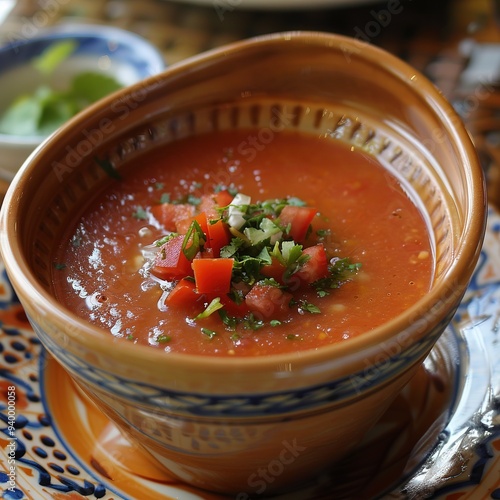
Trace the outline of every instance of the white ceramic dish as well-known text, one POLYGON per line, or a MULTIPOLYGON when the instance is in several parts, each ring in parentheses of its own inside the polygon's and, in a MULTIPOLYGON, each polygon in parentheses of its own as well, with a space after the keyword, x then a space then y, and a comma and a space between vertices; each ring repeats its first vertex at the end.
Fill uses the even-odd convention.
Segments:
MULTIPOLYGON (((19 96, 33 93, 40 84, 40 75, 30 62, 52 44, 65 40, 72 40, 76 42, 76 49, 50 76, 49 85, 55 89, 63 89, 68 86, 74 76, 83 71, 92 71, 111 76, 124 86, 132 84, 161 71, 166 67, 160 52, 143 38, 130 32, 116 28, 98 25, 72 24, 59 25, 30 39, 14 39, 11 43, 0 48, 0 114, 19 96)), ((29 154, 44 140, 44 136, 17 136, 9 134, 0 134, 0 178, 10 181, 29 154)))
MULTIPOLYGON (((481 257, 467 293, 452 323, 438 342, 422 368, 355 453, 327 475, 319 478, 293 495, 288 494, 280 500, 310 500, 340 498, 379 498, 396 500, 421 498, 474 500, 500 498, 500 343, 497 338, 500 327, 500 215, 490 209, 488 228, 481 257)), ((0 271, 0 384, 4 398, 0 403, 4 446, 0 452, 0 483, 5 493, 3 498, 24 499, 28 498, 70 500, 75 498, 138 499, 219 500, 223 497, 190 488, 169 477, 124 437, 75 387, 56 362, 43 352, 11 288, 2 265, 0 271)))

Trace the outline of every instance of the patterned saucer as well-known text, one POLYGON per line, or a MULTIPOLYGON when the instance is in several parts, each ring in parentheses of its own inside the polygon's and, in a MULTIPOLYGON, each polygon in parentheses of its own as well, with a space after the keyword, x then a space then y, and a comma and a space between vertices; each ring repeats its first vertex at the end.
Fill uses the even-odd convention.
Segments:
MULTIPOLYGON (((500 215, 490 209, 488 228, 482 254, 469 289, 454 319, 414 378, 356 450, 333 470, 317 478, 292 495, 288 494, 282 500, 373 498, 398 500, 430 498, 442 500, 500 499, 500 215)), ((106 417, 87 400, 57 363, 43 350, 29 324, 0 263, 0 485, 5 499, 141 499, 215 500, 223 497, 198 490, 178 482, 163 471, 139 448, 128 441, 106 417)))

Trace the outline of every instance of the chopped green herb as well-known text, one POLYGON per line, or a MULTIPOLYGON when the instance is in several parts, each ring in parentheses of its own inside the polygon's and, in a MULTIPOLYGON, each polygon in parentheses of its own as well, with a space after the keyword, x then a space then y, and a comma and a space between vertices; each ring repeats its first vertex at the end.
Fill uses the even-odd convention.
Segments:
POLYGON ((331 230, 329 229, 323 229, 321 230, 317 230, 316 232, 319 241, 324 241, 330 238, 331 236, 331 230))
POLYGON ((253 313, 249 313, 243 320, 243 325, 245 329, 256 330, 257 330, 265 326, 264 320, 258 319, 253 313))
POLYGON ((332 289, 337 289, 361 269, 361 263, 351 263, 350 258, 345 258, 333 260, 329 266, 329 275, 311 284, 317 292, 318 297, 324 297, 328 295, 332 289))
POLYGON ((178 236, 178 233, 173 232, 169 234, 158 240, 154 243, 155 246, 160 247, 172 239, 178 236))
POLYGON ((299 302, 299 306, 300 310, 313 314, 317 314, 321 313, 321 310, 315 305, 306 301, 303 300, 299 302))
POLYGON ((233 317, 234 316, 229 316, 225 310, 221 308, 221 309, 218 310, 219 315, 222 321, 230 331, 236 328, 238 322, 237 318, 233 317))
POLYGON ((76 248, 80 247, 82 240, 82 238, 78 235, 74 235, 71 240, 71 243, 72 247, 76 248))
POLYGON ((167 343, 171 341, 171 337, 167 335, 163 334, 159 335, 156 339, 158 343, 167 343))
POLYGON ((205 235, 199 223, 195 220, 193 220, 184 238, 182 245, 182 251, 188 260, 192 260, 199 251, 205 242, 205 235))
POLYGON ((201 332, 205 335, 210 339, 214 338, 217 334, 217 332, 209 329, 207 328, 201 328, 201 332))
POLYGON ((188 195, 186 202, 192 205, 198 205, 201 203, 201 199, 200 198, 190 194, 191 195, 188 195))
POLYGON ((194 319, 195 321, 197 320, 206 318, 215 312, 223 307, 223 305, 220 301, 220 297, 216 297, 218 298, 215 298, 211 301, 203 312, 197 315, 194 319))
POLYGON ((53 266, 56 270, 62 270, 66 268, 66 264, 64 263, 59 263, 55 262, 54 261, 53 266))
POLYGON ((294 206, 307 206, 307 203, 304 201, 296 197, 289 197, 287 200, 288 204, 294 206))
POLYGON ((171 197, 170 193, 164 193, 161 195, 160 202, 161 204, 168 203, 170 203, 171 197))
MULTIPOLYGON (((207 221, 209 230, 206 235, 197 219, 193 219, 183 239, 181 251, 190 262, 198 258, 210 257, 204 262, 210 274, 210 261, 215 258, 231 259, 230 268, 224 278, 224 286, 218 294, 193 321, 203 320, 217 311, 226 331, 234 331, 238 328, 256 331, 264 327, 278 327, 286 321, 287 305, 300 313, 321 314, 320 306, 307 300, 295 290, 315 290, 318 297, 326 297, 332 288, 338 288, 359 270, 359 264, 353 264, 347 259, 332 258, 328 253, 329 245, 318 241, 331 235, 328 229, 317 231, 312 238, 311 214, 316 217, 317 211, 314 207, 306 207, 304 202, 298 198, 272 199, 259 203, 252 203, 251 197, 238 193, 228 207, 218 207, 220 217, 214 216, 207 221), (226 234, 220 238, 221 244, 218 248, 210 234, 211 226, 221 222, 226 234), (262 319, 262 312, 275 306, 272 302, 278 297, 283 302, 272 319, 262 319), (243 305, 240 310, 249 311, 243 318, 237 313, 233 316, 227 299, 233 300, 235 306, 243 305), (277 287, 280 293, 268 288, 277 287), (299 239, 301 243, 294 242, 293 237, 299 239), (286 228, 280 223, 287 220, 286 228), (208 256, 210 250, 216 257, 208 256), (252 288, 258 284, 260 289, 252 288), (290 204, 298 208, 291 209, 290 204), (224 303, 220 299, 223 293, 224 303)), ((192 275, 183 277, 195 282, 195 289, 199 292, 202 280, 195 272, 195 279, 192 275)), ((199 202, 191 194, 172 203, 199 202)), ((173 233, 154 243, 159 247, 178 234, 173 233)), ((214 273, 208 281, 216 282, 221 277, 214 273)), ((205 328, 202 332, 211 337, 216 333, 205 328)), ((209 287, 203 283, 203 292, 210 293, 209 287)), ((157 265, 165 256, 160 254, 157 265)), ((218 272, 214 266, 213 273, 218 272)), ((240 338, 235 335, 231 339, 240 338)))
POLYGON ((133 217, 136 219, 141 220, 147 220, 148 218, 148 214, 141 206, 137 206, 136 209, 137 210, 133 213, 133 217))

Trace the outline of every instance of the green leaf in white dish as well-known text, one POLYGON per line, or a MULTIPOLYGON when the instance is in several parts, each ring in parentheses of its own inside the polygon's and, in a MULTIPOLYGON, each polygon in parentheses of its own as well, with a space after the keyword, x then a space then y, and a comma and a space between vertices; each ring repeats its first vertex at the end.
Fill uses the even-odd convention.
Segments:
POLYGON ((92 72, 84 72, 75 76, 72 83, 72 88, 71 90, 74 95, 87 100, 89 105, 111 93, 120 89, 123 86, 113 78, 103 74, 92 72))
POLYGON ((54 70, 66 59, 73 53, 77 45, 75 41, 69 40, 65 40, 52 45, 43 51, 33 62, 34 67, 43 74, 47 76, 53 73, 54 70))
POLYGON ((35 135, 39 135, 38 124, 43 112, 43 97, 48 89, 44 87, 40 87, 33 95, 24 95, 15 100, 9 108, 5 112, 1 118, 0 123, 0 132, 6 134, 26 136, 35 135))

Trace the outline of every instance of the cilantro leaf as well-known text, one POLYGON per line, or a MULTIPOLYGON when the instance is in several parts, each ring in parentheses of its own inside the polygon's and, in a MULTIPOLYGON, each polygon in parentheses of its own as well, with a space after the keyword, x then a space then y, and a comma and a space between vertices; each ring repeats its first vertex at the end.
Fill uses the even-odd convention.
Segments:
POLYGON ((191 223, 182 243, 182 251, 188 260, 193 260, 193 259, 205 242, 205 235, 199 223, 195 219, 191 223))
POLYGON ((136 219, 141 220, 146 220, 148 219, 148 215, 146 211, 141 206, 137 206, 136 209, 137 210, 133 213, 133 217, 136 219))
POLYGON ((220 300, 220 297, 216 297, 211 301, 203 312, 197 315, 194 319, 195 321, 201 319, 207 318, 208 317, 215 312, 223 307, 223 305, 220 300))
POLYGON ((315 305, 304 300, 299 301, 299 309, 304 312, 307 312, 313 314, 317 314, 321 313, 321 310, 315 305))
POLYGON ((205 335, 210 339, 214 338, 217 334, 217 332, 213 330, 211 330, 207 328, 201 328, 201 332, 205 335))

